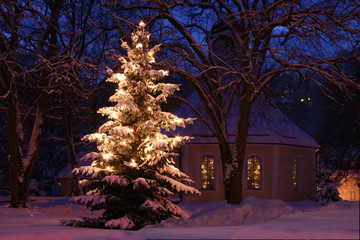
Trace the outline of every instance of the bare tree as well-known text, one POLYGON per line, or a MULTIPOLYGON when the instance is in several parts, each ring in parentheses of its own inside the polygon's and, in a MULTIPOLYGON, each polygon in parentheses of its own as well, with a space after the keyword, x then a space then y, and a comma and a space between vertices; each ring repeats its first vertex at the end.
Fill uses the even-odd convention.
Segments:
MULTIPOLYGON (((75 153, 73 132, 71 128, 73 113, 71 107, 75 101, 71 100, 74 95, 86 98, 86 88, 89 84, 85 75, 96 70, 96 60, 90 61, 88 52, 95 49, 97 53, 104 55, 104 51, 100 51, 103 44, 96 45, 101 35, 95 25, 99 22, 89 17, 94 1, 87 1, 87 8, 80 8, 80 2, 85 5, 85 1, 20 1, 1 1, 0 20, 1 31, 0 38, 1 45, 0 82, 1 101, 7 112, 6 126, 9 140, 9 163, 11 200, 10 207, 27 207, 29 203, 29 184, 38 154, 43 133, 44 122, 47 115, 54 113, 47 110, 50 101, 59 105, 62 113, 58 119, 63 121, 64 136, 69 149, 71 164, 76 167, 75 153), (84 13, 85 9, 90 11, 84 13)), ((102 8, 97 5, 96 11, 102 8)), ((53 120, 57 116, 51 116, 53 120)))
MULTIPOLYGON (((77 168, 77 147, 81 144, 80 140, 82 136, 81 127, 92 125, 93 131, 97 129, 99 117, 96 112, 101 103, 99 95, 104 95, 102 91, 105 78, 105 65, 111 66, 111 59, 106 58, 106 54, 118 45, 120 38, 126 35, 126 21, 116 21, 112 18, 112 14, 120 14, 125 19, 132 17, 131 13, 125 13, 122 8, 110 9, 102 7, 102 1, 86 0, 53 0, 47 1, 35 0, 27 1, 19 0, 17 1, 0 1, 0 49, 1 53, 0 72, 0 102, 7 115, 6 126, 9 138, 9 157, 11 200, 11 207, 27 207, 29 203, 29 184, 38 154, 42 137, 45 118, 57 121, 62 125, 64 138, 55 138, 65 142, 68 148, 71 167, 77 168)), ((77 176, 73 175, 74 191, 76 195, 80 194, 77 176)))
POLYGON ((24 2, 20 1, 1 1, 1 23, 2 31, 0 40, 1 44, 1 98, 5 100, 7 108, 7 116, 6 125, 9 141, 9 157, 11 201, 11 207, 28 207, 29 183, 38 153, 47 106, 49 92, 51 83, 59 78, 55 71, 67 60, 59 52, 57 48, 58 39, 57 38, 58 26, 62 1, 50 1, 48 5, 42 4, 35 1, 24 2), (32 124, 31 136, 27 138, 24 133, 27 124, 32 124), (38 17, 37 21, 28 22, 34 15, 38 17), (36 24, 42 25, 39 32, 34 28, 36 24), (32 58, 32 61, 26 58, 32 58), (27 144, 23 143, 28 140, 27 144))
POLYGON ((277 0, 278 1, 262 0, 167 1, 152 0, 123 6, 129 9, 148 9, 154 15, 147 20, 148 24, 160 24, 159 39, 163 42, 163 46, 173 53, 165 60, 172 72, 182 76, 193 88, 201 99, 207 116, 202 118, 218 139, 221 153, 224 181, 227 186, 227 198, 230 203, 238 203, 242 201, 242 174, 251 107, 260 95, 269 89, 269 83, 276 80, 278 76, 287 72, 306 80, 310 80, 316 83, 327 97, 333 98, 328 82, 344 94, 350 93, 349 88, 359 89, 359 85, 341 69, 339 63, 344 61, 344 58, 335 54, 345 48, 352 53, 351 58, 359 57, 352 50, 359 42, 360 4, 354 0, 325 1, 277 0), (240 102, 234 153, 230 149, 226 118, 234 101, 240 102))

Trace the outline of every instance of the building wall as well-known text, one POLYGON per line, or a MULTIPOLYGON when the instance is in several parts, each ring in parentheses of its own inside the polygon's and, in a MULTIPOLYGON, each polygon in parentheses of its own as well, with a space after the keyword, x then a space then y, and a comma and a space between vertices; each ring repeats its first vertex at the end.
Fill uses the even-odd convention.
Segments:
MULTIPOLYGON (((244 197, 251 195, 261 198, 279 198, 285 201, 295 201, 309 199, 314 190, 315 176, 315 150, 306 148, 287 146, 263 144, 248 144, 245 155, 246 159, 251 156, 259 156, 262 160, 262 180, 260 189, 247 189, 247 169, 245 164, 243 171, 243 193, 244 197), (301 161, 300 188, 293 190, 293 157, 298 157, 301 161)), ((223 178, 219 146, 216 144, 187 144, 182 147, 181 156, 181 170, 189 175, 191 179, 195 181, 194 186, 202 192, 202 196, 186 196, 183 200, 187 202, 198 202, 224 200, 225 192, 223 182, 223 178), (215 160, 215 167, 214 171, 215 179, 215 185, 214 190, 201 190, 201 158, 206 155, 213 156, 215 160)))
POLYGON ((297 147, 293 146, 279 146, 279 170, 280 174, 279 181, 279 198, 284 201, 297 201, 302 200, 309 199, 314 192, 315 186, 316 167, 315 156, 315 149, 297 147), (300 160, 298 164, 300 168, 299 169, 298 185, 296 189, 294 189, 292 184, 293 182, 293 160, 295 157, 300 160))
MULTIPOLYGON (((187 202, 200 202, 224 200, 225 193, 221 163, 220 152, 218 144, 187 144, 182 147, 181 159, 182 159, 181 169, 190 176, 191 179, 196 182, 192 185, 200 190, 202 194, 201 196, 188 196, 183 199, 187 202), (214 171, 215 179, 215 185, 214 190, 201 190, 201 171, 200 167, 201 163, 201 158, 206 155, 215 157, 215 167, 214 171)), ((246 157, 257 156, 262 159, 262 188, 257 190, 247 189, 246 178, 246 170, 244 167, 243 178, 243 191, 244 197, 251 195, 262 198, 272 198, 273 180, 272 178, 273 174, 273 161, 274 147, 270 145, 255 145, 248 145, 246 151, 246 157)))
POLYGON ((214 190, 201 190, 201 196, 186 196, 184 200, 187 202, 196 202, 217 201, 224 200, 225 191, 223 181, 222 183, 223 177, 221 163, 220 152, 218 144, 187 144, 182 147, 181 157, 182 161, 182 171, 189 175, 194 182, 193 186, 200 190, 201 188, 201 158, 206 155, 213 156, 215 161, 214 166, 214 190))
POLYGON ((273 163, 274 157, 274 150, 275 146, 273 145, 249 144, 246 146, 245 159, 252 156, 257 156, 261 158, 262 162, 261 179, 262 177, 261 184, 261 188, 256 190, 247 188, 247 163, 244 164, 243 173, 243 182, 242 180, 243 188, 243 196, 246 197, 252 195, 261 198, 273 198, 273 175, 274 161, 273 163))
POLYGON ((60 195, 63 196, 68 196, 66 195, 70 192, 72 184, 72 178, 60 178, 59 185, 60 183, 60 195))

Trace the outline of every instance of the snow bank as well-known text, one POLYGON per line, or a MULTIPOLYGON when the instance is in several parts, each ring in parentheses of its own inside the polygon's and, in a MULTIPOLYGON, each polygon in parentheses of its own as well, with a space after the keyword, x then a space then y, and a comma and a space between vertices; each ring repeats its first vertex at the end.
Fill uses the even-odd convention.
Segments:
POLYGON ((297 212, 299 209, 294 208, 288 204, 278 199, 273 200, 271 199, 261 199, 253 196, 248 196, 240 205, 232 205, 228 204, 224 201, 193 204, 182 204, 180 205, 185 211, 192 212, 191 217, 186 219, 170 219, 161 223, 161 225, 166 227, 181 226, 232 226, 239 225, 243 223, 249 223, 263 221, 280 217, 281 216, 297 212))
POLYGON ((348 208, 354 209, 359 208, 359 201, 350 201, 342 200, 344 201, 331 202, 328 204, 324 206, 321 206, 320 211, 330 211, 335 210, 340 208, 343 209, 350 209, 348 208))
POLYGON ((0 239, 3 240, 29 240, 47 240, 51 239, 62 240, 74 240, 71 236, 66 233, 62 231, 53 231, 51 232, 31 233, 0 233, 0 239))
MULTIPOLYGON (((72 227, 65 227, 60 224, 59 219, 78 216, 95 217, 86 207, 69 203, 69 198, 32 197, 32 207, 28 209, 14 209, 6 207, 8 202, 0 202, 0 240, 7 240, 18 239, 25 240, 42 239, 79 240, 112 240, 125 239, 129 240, 142 239, 265 239, 359 239, 359 201, 354 202, 346 201, 334 202, 324 206, 310 201, 292 202, 285 203, 280 200, 269 200, 252 197, 247 197, 241 205, 230 205, 223 201, 203 203, 183 203, 179 204, 191 217, 184 219, 173 219, 154 226, 148 226, 138 231, 126 231, 103 229, 72 227)), ((10 199, 6 198, 2 199, 6 201, 10 199)))

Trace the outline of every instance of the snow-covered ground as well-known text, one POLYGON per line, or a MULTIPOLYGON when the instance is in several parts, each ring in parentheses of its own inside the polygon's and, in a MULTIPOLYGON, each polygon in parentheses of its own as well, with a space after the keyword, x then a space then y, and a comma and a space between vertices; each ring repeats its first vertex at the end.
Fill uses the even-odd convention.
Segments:
POLYGON ((31 209, 11 209, 7 207, 7 199, 0 199, 0 240, 49 240, 86 240, 140 239, 265 239, 359 239, 359 202, 353 202, 343 201, 329 204, 323 207, 311 201, 306 201, 286 203, 279 200, 265 200, 252 197, 246 198, 242 204, 236 206, 227 204, 223 202, 195 203, 183 203, 179 204, 192 216, 188 219, 172 219, 155 226, 150 226, 138 231, 130 231, 66 227, 60 224, 59 219, 77 219, 81 216, 89 216, 93 215, 86 208, 68 202, 69 198, 60 198, 40 197, 33 200, 31 209))

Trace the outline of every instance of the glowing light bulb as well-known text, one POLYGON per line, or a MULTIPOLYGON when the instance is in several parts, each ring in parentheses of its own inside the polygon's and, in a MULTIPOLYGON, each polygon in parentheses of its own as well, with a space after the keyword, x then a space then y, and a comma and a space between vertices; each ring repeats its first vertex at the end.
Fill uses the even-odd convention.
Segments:
POLYGON ((134 159, 131 159, 130 166, 135 167, 137 166, 137 164, 134 159))
POLYGON ((146 24, 142 21, 139 23, 140 28, 141 27, 145 27, 146 24))
POLYGON ((153 109, 150 107, 148 107, 148 110, 151 111, 153 109))
POLYGON ((136 48, 142 48, 144 46, 140 43, 139 42, 136 46, 136 48))
POLYGON ((112 172, 113 170, 113 168, 109 166, 108 167, 107 165, 106 170, 112 172))
POLYGON ((169 71, 166 71, 162 70, 162 71, 164 75, 168 75, 169 71))
POLYGON ((103 157, 106 161, 107 160, 114 155, 111 153, 105 153, 104 155, 103 153, 103 157))

